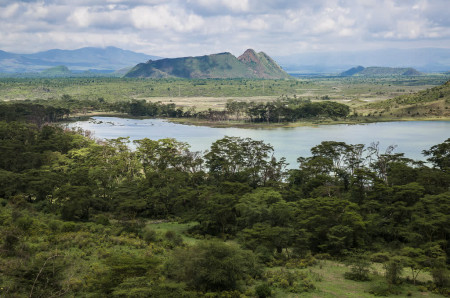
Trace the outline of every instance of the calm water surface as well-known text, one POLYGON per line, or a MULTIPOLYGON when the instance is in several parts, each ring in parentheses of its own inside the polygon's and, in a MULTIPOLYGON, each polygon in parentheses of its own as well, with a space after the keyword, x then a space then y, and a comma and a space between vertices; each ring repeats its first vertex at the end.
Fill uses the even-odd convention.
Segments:
POLYGON ((373 142, 378 142, 383 152, 388 145, 397 145, 396 153, 404 152, 406 157, 423 160, 422 150, 428 149, 432 146, 443 142, 450 137, 450 121, 426 121, 390 122, 350 125, 320 125, 312 127, 281 128, 269 129, 217 128, 185 125, 172 123, 159 119, 132 119, 112 117, 94 117, 90 120, 69 123, 69 127, 79 127, 93 132, 96 138, 107 139, 122 137, 128 137, 132 140, 147 138, 153 139, 172 138, 189 143, 193 151, 206 151, 214 141, 225 136, 248 137, 257 140, 261 140, 273 146, 277 157, 286 157, 290 167, 296 167, 296 159, 300 156, 306 157, 311 155, 309 149, 323 141, 341 141, 351 144, 362 144, 369 145, 373 142))

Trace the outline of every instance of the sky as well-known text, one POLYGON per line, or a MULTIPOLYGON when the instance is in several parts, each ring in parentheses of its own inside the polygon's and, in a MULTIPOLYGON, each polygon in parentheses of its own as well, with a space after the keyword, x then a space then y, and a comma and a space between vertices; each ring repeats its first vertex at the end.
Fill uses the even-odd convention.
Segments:
POLYGON ((229 52, 238 55, 250 48, 277 56, 283 56, 306 52, 360 51, 372 49, 395 48, 405 49, 433 47, 450 48, 450 0, 259 0, 43 0, 0 0, 0 50, 18 53, 32 53, 56 48, 63 49, 75 49, 89 46, 98 47, 113 46, 152 55, 167 57, 192 56, 223 52, 229 52))

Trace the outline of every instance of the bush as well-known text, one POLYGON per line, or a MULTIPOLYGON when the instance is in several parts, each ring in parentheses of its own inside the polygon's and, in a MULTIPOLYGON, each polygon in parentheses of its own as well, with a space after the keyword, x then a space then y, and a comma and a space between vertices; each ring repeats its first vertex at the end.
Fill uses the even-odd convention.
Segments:
POLYGON ((262 283, 255 288, 255 292, 258 297, 261 298, 271 297, 272 295, 272 291, 270 287, 267 283, 262 283))
POLYGON ((450 287, 450 279, 449 272, 446 268, 442 267, 438 268, 433 268, 431 271, 432 278, 435 285, 440 288, 446 288, 450 287))
POLYGON ((301 293, 316 289, 314 283, 311 281, 306 273, 294 270, 278 269, 280 270, 275 270, 266 272, 265 275, 270 285, 275 287, 282 288, 294 293, 301 293))
POLYGON ((347 262, 350 267, 350 271, 344 273, 344 278, 346 279, 358 281, 369 281, 370 263, 367 258, 362 255, 356 255, 347 261, 347 262))
POLYGON ((238 288, 238 282, 246 279, 250 277, 254 277, 260 274, 260 268, 253 253, 242 249, 236 245, 229 245, 225 243, 216 241, 204 243, 200 243, 194 246, 186 248, 179 248, 174 251, 171 257, 166 264, 167 275, 175 280, 186 283, 189 287, 203 291, 223 291, 234 290, 238 288))
POLYGON ((142 238, 148 243, 152 242, 156 242, 158 238, 158 236, 157 232, 148 226, 146 226, 143 230, 142 234, 142 238))
POLYGON ((370 286, 369 293, 370 293, 376 296, 388 296, 391 294, 390 289, 390 288, 387 283, 381 282, 377 282, 370 286))
POLYGON ((386 280, 389 285, 396 285, 400 283, 400 277, 403 271, 404 261, 401 257, 394 257, 386 263, 385 264, 385 274, 386 280))
POLYGON ((375 253, 371 255, 370 259, 372 262, 379 263, 384 263, 388 261, 390 257, 389 256, 387 253, 379 252, 380 253, 375 253))
POLYGON ((102 214, 98 215, 95 219, 95 221, 98 225, 99 224, 106 226, 110 225, 110 222, 108 217, 102 214))

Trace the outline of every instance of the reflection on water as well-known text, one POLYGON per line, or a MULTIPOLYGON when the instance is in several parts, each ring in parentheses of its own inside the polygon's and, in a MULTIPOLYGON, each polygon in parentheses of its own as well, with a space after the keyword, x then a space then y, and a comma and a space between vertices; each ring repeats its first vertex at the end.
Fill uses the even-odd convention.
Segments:
POLYGON ((398 145, 396 152, 402 152, 407 157, 414 159, 423 159, 422 150, 427 149, 436 144, 441 143, 450 137, 450 121, 426 121, 390 122, 350 125, 322 125, 311 127, 281 128, 271 129, 214 128, 198 126, 192 126, 172 123, 159 119, 133 119, 110 117, 94 117, 90 120, 76 122, 69 125, 71 127, 77 127, 94 132, 95 138, 108 139, 122 137, 128 137, 132 140, 147 138, 153 139, 172 138, 189 143, 192 151, 203 151, 209 149, 212 142, 225 136, 248 137, 269 143, 274 147, 276 157, 286 157, 290 167, 296 167, 296 159, 300 156, 310 156, 310 148, 318 144, 322 141, 341 141, 351 144, 362 144, 369 145, 373 142, 379 142, 382 151, 390 145, 398 145))

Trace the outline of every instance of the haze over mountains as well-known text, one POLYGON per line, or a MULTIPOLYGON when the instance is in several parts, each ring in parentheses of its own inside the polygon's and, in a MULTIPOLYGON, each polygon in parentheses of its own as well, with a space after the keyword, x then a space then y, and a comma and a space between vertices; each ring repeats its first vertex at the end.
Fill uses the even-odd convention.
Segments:
POLYGON ((340 73, 358 65, 369 66, 396 67, 411 67, 416 69, 421 72, 444 72, 450 70, 450 49, 438 48, 417 48, 413 49, 387 49, 363 51, 337 51, 306 53, 302 53, 286 56, 274 56, 274 58, 287 72, 310 73, 340 73))
MULTIPOLYGON (((278 63, 287 73, 317 73, 338 74, 359 65, 404 68, 414 68, 421 72, 445 72, 450 70, 450 49, 430 48, 423 48, 419 49, 390 49, 348 52, 331 52, 303 53, 287 56, 279 56, 272 59, 264 53, 253 54, 265 65, 272 65, 278 63)), ((165 62, 156 62, 160 57, 112 47, 100 48, 87 47, 74 50, 60 50, 56 49, 30 54, 21 54, 5 52, 0 50, 0 73, 37 73, 58 66, 65 66, 72 72, 78 73, 88 71, 100 73, 116 72, 120 70, 122 75, 137 64, 152 60, 152 67, 159 69, 165 62)), ((235 66, 242 77, 253 77, 235 61, 230 64, 235 66)), ((227 59, 233 60, 231 56, 239 60, 228 52, 211 59, 225 59, 224 54, 230 55, 227 59)), ((152 75, 156 77, 170 76, 170 74, 158 74, 156 70, 152 75)), ((261 68, 252 71, 265 73, 261 68)), ((270 71, 262 77, 270 77, 270 71)), ((191 75, 195 78, 195 70, 191 75)), ((209 75, 214 75, 216 69, 209 75)), ((271 70, 277 70, 278 66, 271 70)), ((191 57, 175 59, 186 59, 191 57)))
POLYGON ((86 71, 90 70, 96 72, 113 72, 120 69, 133 66, 143 61, 160 59, 160 57, 143 54, 121 49, 114 47, 98 48, 88 47, 72 50, 62 50, 56 49, 30 54, 22 54, 10 53, 0 50, 0 72, 9 73, 16 73, 39 72, 55 66, 64 65, 72 71, 86 71))
POLYGON ((194 57, 170 58, 153 61, 151 60, 146 63, 141 63, 137 65, 126 74, 125 77, 165 78, 169 77, 192 78, 200 79, 213 78, 252 78, 275 79, 282 79, 290 77, 273 59, 263 52, 256 53, 253 49, 248 49, 242 55, 237 58, 229 52, 194 57))

